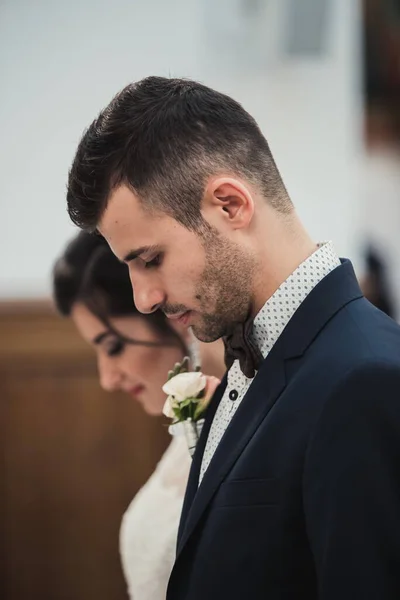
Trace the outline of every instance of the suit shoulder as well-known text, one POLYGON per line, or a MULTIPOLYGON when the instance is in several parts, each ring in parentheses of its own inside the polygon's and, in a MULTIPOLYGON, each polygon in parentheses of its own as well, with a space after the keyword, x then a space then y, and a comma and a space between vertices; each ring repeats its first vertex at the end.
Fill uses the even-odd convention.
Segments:
POLYGON ((338 313, 327 325, 317 341, 315 350, 320 357, 341 363, 342 367, 341 372, 346 373, 350 368, 362 369, 364 364, 370 365, 387 363, 400 366, 400 326, 393 320, 370 304, 364 297, 363 299, 351 303, 338 313))

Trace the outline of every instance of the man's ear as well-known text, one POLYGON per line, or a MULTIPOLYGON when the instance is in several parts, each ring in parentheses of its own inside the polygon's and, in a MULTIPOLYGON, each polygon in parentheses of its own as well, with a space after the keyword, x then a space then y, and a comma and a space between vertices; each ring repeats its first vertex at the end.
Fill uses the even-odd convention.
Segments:
POLYGON ((216 226, 222 223, 231 229, 242 229, 247 227, 251 222, 254 212, 254 201, 250 190, 239 180, 229 177, 217 177, 209 180, 206 186, 202 207, 203 216, 207 221, 216 226))

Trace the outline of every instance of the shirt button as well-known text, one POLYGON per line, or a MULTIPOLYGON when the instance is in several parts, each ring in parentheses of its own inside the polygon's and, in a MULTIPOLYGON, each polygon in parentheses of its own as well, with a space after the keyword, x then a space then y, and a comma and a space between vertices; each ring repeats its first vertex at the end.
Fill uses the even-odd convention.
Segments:
POLYGON ((232 401, 236 401, 238 397, 238 393, 237 390, 234 389, 229 392, 229 399, 232 401))

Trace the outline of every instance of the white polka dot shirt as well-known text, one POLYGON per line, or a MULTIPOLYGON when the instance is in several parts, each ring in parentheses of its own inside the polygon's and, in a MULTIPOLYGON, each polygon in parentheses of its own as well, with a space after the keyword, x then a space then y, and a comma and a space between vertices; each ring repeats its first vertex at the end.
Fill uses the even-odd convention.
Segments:
MULTIPOLYGON (((296 269, 265 304, 254 320, 253 335, 265 359, 292 317, 301 304, 317 284, 340 264, 340 260, 331 242, 327 242, 319 245, 317 250, 296 269)), ((216 412, 208 437, 200 471, 199 484, 201 482, 215 451, 236 411, 248 390, 253 380, 246 377, 241 371, 238 360, 235 360, 228 373, 226 389, 216 412)))

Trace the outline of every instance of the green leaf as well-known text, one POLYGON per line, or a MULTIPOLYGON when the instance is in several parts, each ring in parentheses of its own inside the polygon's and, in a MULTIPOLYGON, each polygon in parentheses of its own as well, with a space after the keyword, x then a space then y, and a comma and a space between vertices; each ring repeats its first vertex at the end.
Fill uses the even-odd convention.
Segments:
POLYGON ((179 407, 173 406, 175 407, 172 407, 174 413, 178 420, 179 422, 181 419, 181 412, 179 407))
POLYGON ((206 407, 202 406, 204 405, 199 404, 196 408, 196 409, 193 416, 193 420, 196 421, 198 420, 201 415, 205 412, 206 407))
POLYGON ((189 418, 191 418, 191 405, 190 405, 183 407, 181 411, 181 420, 186 420, 189 418))
POLYGON ((180 402, 179 405, 181 409, 187 406, 189 406, 190 402, 191 402, 190 399, 185 399, 185 400, 180 402))
POLYGON ((181 408, 184 407, 188 406, 193 403, 196 403, 197 405, 198 400, 195 398, 187 398, 179 403, 179 404, 181 408))

